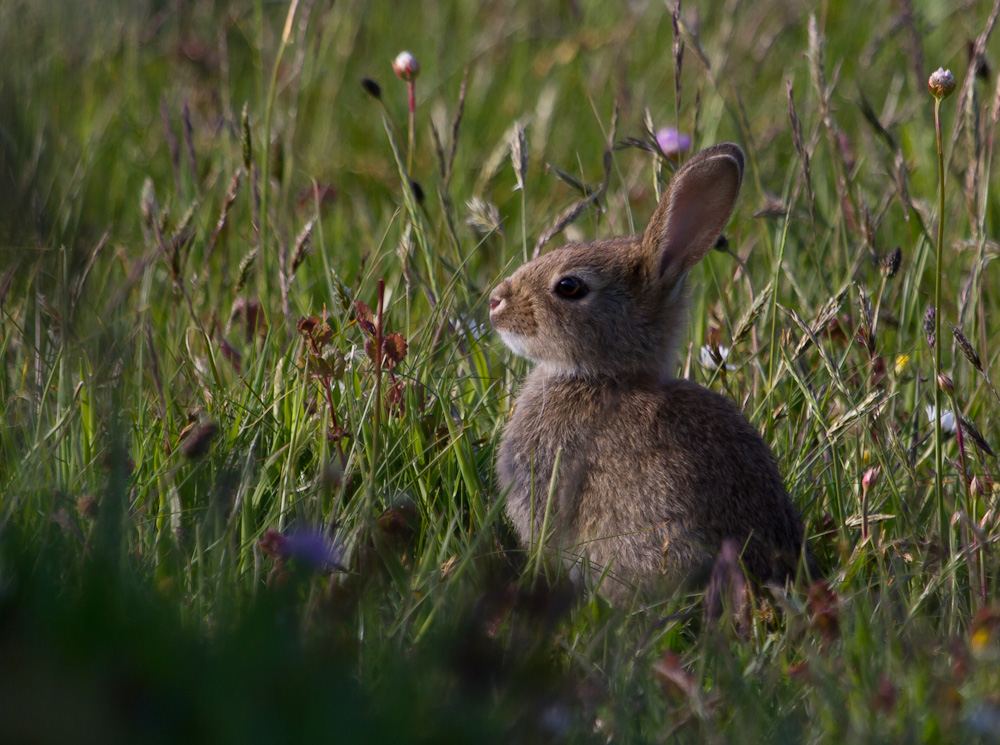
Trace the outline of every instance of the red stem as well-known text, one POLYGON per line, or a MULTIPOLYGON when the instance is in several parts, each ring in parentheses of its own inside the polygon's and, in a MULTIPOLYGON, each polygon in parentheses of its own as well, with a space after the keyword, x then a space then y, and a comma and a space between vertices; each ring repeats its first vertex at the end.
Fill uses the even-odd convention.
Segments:
POLYGON ((376 401, 376 422, 382 404, 381 397, 381 380, 383 349, 383 316, 384 294, 384 279, 378 279, 378 297, 375 330, 375 347, 376 401))

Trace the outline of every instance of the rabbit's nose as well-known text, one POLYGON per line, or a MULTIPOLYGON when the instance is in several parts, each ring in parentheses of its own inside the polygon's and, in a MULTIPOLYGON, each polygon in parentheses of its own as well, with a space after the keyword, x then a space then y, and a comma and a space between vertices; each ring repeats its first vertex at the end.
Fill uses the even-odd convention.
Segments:
POLYGON ((490 309, 491 313, 502 305, 509 292, 509 281, 505 279, 494 289, 490 296, 489 301, 490 309))

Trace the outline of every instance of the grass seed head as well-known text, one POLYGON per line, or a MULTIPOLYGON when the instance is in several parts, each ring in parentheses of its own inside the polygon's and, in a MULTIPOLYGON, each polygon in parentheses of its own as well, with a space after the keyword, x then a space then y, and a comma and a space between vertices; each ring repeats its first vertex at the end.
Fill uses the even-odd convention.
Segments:
POLYGON ((978 354, 971 343, 958 326, 953 326, 952 329, 954 337, 959 347, 972 366, 980 373, 984 372, 981 360, 978 354))
POLYGON ((524 129, 518 122, 510 136, 510 151, 511 159, 517 183, 517 189, 523 191, 525 186, 525 177, 528 169, 529 159, 529 154, 524 129))
POLYGON ((380 85, 373 79, 365 77, 360 82, 363 89, 368 95, 378 100, 381 100, 382 94, 380 85))
POLYGON ((251 172, 251 165, 254 163, 252 140, 251 136, 248 110, 248 105, 245 103, 241 113, 242 152, 244 167, 247 172, 251 172))
POLYGON ((923 328, 929 347, 934 348, 936 342, 935 327, 936 310, 934 306, 929 305, 925 312, 923 324, 923 328))
POLYGON ((902 257, 902 253, 901 248, 897 246, 894 250, 885 256, 882 260, 880 270, 883 277, 892 278, 897 275, 901 265, 902 257))
POLYGON ((468 214, 465 223, 482 235, 487 235, 495 232, 502 233, 502 227, 500 214, 498 208, 493 204, 477 197, 473 197, 465 203, 468 214))

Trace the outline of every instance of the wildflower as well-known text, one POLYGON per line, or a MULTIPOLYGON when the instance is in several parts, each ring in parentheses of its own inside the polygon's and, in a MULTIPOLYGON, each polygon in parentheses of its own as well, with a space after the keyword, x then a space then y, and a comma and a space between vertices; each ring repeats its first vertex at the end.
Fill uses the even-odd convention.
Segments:
POLYGON ((394 60, 392 65, 394 73, 401 79, 408 82, 412 81, 419 75, 420 65, 414 56, 409 51, 403 51, 398 54, 394 60))
POLYGON ((928 78, 928 88, 933 97, 939 101, 950 95, 956 89, 956 81, 951 71, 940 67, 928 78))
POLYGON ((1000 609, 983 607, 978 611, 972 623, 970 638, 970 647, 974 653, 981 654, 1000 639, 1000 609))
MULTIPOLYGON (((420 70, 419 64, 411 53, 404 51, 397 55, 392 64, 394 72, 398 77, 407 83, 409 120, 408 133, 407 171, 412 170, 412 161, 415 144, 415 115, 416 109, 415 82, 420 70)), ((416 190, 413 190, 418 202, 422 202, 422 197, 418 196, 416 190)))
MULTIPOLYGON (((941 424, 942 430, 951 433, 955 433, 957 429, 956 419, 953 411, 949 409, 944 409, 941 414, 941 424)), ((925 408, 925 412, 930 422, 934 422, 936 418, 936 407, 932 404, 928 404, 925 408)))
POLYGON ((657 143, 663 153, 670 157, 675 157, 680 153, 690 151, 692 144, 691 137, 671 127, 659 129, 656 133, 656 137, 657 143))
POLYGON ((937 375, 937 385, 945 394, 953 394, 955 389, 953 379, 948 375, 939 372, 937 375))
POLYGON ((900 376, 906 373, 909 369, 911 360, 910 355, 903 354, 897 356, 894 366, 894 372, 896 376, 900 376))
MULTIPOLYGON (((704 367, 710 370, 718 370, 722 364, 727 361, 730 352, 730 348, 723 346, 718 346, 714 351, 711 346, 706 344, 701 347, 699 356, 700 362, 704 367)), ((725 366, 725 370, 736 370, 737 366, 726 362, 725 366)))
POLYGON ((878 481, 881 470, 879 466, 873 466, 866 470, 862 479, 862 487, 864 491, 867 491, 878 481))
POLYGON ((282 560, 291 559, 305 568, 317 572, 339 570, 344 568, 341 563, 342 551, 340 546, 326 537, 321 531, 307 528, 292 531, 284 534, 272 529, 268 529, 259 543, 261 550, 271 557, 282 560))

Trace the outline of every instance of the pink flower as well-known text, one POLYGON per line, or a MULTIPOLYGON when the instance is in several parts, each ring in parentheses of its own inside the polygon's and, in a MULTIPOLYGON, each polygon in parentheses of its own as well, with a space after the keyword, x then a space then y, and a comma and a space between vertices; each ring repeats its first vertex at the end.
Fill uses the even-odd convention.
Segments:
POLYGON ((881 469, 879 466, 874 466, 867 469, 863 475, 862 484, 863 490, 868 491, 878 480, 880 475, 881 469))
POLYGON ((951 94, 956 89, 956 81, 951 71, 939 67, 929 78, 928 83, 928 88, 931 93, 936 99, 940 100, 951 94))
POLYGON ((680 132, 676 129, 671 127, 666 127, 657 131, 656 136, 657 143, 664 154, 672 157, 691 149, 692 143, 690 136, 680 132))

